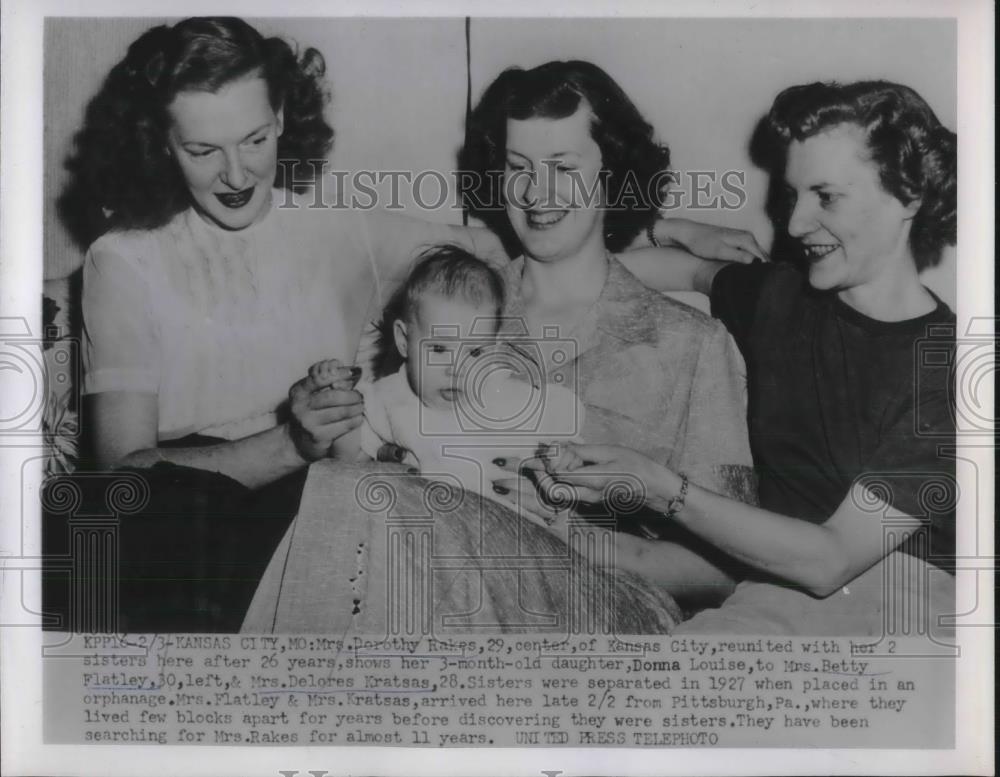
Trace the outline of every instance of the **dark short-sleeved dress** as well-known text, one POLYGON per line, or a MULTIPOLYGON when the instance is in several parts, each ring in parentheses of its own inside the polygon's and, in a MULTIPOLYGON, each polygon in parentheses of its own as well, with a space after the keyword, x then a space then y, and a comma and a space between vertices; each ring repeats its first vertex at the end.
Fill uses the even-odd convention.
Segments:
MULTIPOLYGON (((827 521, 860 478, 871 492, 901 512, 921 519, 923 526, 884 560, 826 601, 767 581, 744 582, 720 610, 708 611, 684 626, 693 631, 793 631, 818 633, 846 628, 849 633, 878 631, 886 608, 885 581, 899 578, 901 587, 920 588, 919 596, 936 595, 935 608, 947 607, 947 597, 935 594, 952 586, 955 564, 955 460, 948 452, 954 445, 955 426, 950 371, 955 339, 955 316, 940 299, 934 310, 918 318, 890 323, 869 318, 830 294, 816 291, 793 265, 760 264, 727 266, 715 277, 711 296, 712 312, 729 328, 747 363, 749 386, 749 434, 758 476, 761 507, 818 524, 827 521)), ((884 520, 886 541, 893 544, 894 528, 891 517, 875 514, 872 519, 884 520)))

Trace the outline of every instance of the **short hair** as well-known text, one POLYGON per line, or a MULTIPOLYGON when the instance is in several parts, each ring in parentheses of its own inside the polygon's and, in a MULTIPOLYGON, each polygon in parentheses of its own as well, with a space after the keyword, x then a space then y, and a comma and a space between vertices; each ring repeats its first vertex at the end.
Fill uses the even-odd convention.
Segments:
POLYGON ((373 370, 376 377, 382 377, 398 370, 404 360, 395 347, 393 327, 396 320, 414 322, 419 314, 420 303, 427 295, 436 294, 449 299, 460 299, 475 307, 490 307, 497 319, 497 324, 504 308, 505 296, 504 282, 499 272, 484 261, 455 245, 445 244, 430 247, 420 255, 406 280, 390 299, 377 326, 379 334, 373 370))
POLYGON ((332 145, 333 131, 322 114, 328 98, 323 82, 326 62, 318 51, 309 47, 299 56, 288 43, 277 37, 265 38, 244 20, 233 17, 193 17, 171 26, 161 25, 148 30, 131 44, 124 58, 114 66, 86 110, 83 126, 75 136, 73 153, 66 163, 71 178, 59 201, 60 217, 78 244, 84 248, 109 229, 152 229, 163 225, 190 204, 187 188, 176 162, 167 154, 168 107, 180 91, 214 92, 234 81, 257 74, 266 81, 271 107, 284 109, 284 129, 277 143, 278 167, 275 185, 293 190, 305 185, 293 175, 294 165, 324 159, 332 145))
POLYGON ((514 67, 501 73, 486 90, 469 119, 458 166, 470 176, 461 189, 465 207, 499 235, 510 252, 520 249, 504 210, 503 193, 497 191, 498 177, 505 167, 507 121, 534 118, 556 119, 571 116, 584 101, 592 112, 591 135, 601 151, 603 174, 602 181, 608 201, 617 204, 629 198, 633 206, 608 208, 605 217, 605 246, 612 251, 620 251, 657 218, 663 190, 669 181, 669 149, 653 140, 653 129, 618 84, 604 70, 587 61, 553 61, 529 70, 514 67))
POLYGON ((942 125, 930 107, 916 91, 903 85, 881 80, 841 84, 836 82, 814 83, 787 88, 777 96, 764 122, 761 155, 763 164, 770 169, 773 177, 783 177, 788 147, 792 141, 801 141, 842 124, 851 124, 861 129, 884 190, 906 205, 920 199, 921 204, 913 219, 909 241, 918 271, 939 263, 943 246, 956 241, 956 135, 942 125))

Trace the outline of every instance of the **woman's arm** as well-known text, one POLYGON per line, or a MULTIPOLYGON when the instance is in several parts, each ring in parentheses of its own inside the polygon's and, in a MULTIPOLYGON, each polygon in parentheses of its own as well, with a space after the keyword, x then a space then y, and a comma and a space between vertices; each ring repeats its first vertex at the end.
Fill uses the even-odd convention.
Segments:
POLYGON ((649 246, 644 235, 638 238, 631 249, 618 257, 647 287, 661 292, 678 291, 696 291, 708 295, 716 273, 728 263, 750 263, 757 259, 766 260, 767 256, 750 231, 715 226, 681 218, 667 218, 654 222, 654 236, 660 246, 649 246))
POLYGON ((619 260, 646 286, 657 291, 695 291, 710 295, 712 282, 717 272, 728 264, 727 262, 700 258, 680 248, 652 248, 648 247, 628 251, 618 255, 619 260))
POLYGON ((815 524, 733 501, 691 485, 685 504, 676 519, 679 523, 733 556, 754 567, 801 586, 821 598, 831 594, 869 568, 894 549, 921 525, 919 521, 892 508, 873 493, 857 485, 825 523, 815 524), (892 520, 893 533, 887 535, 885 517, 892 520))
MULTIPOLYGON (((688 219, 659 219, 654 226, 655 237, 663 247, 649 247, 645 235, 638 237, 630 250, 623 253, 619 259, 648 287, 660 291, 701 291, 708 294, 714 274, 728 262, 748 263, 757 258, 766 259, 766 255, 750 232, 687 220, 688 219)), ((383 276, 390 279, 408 268, 412 260, 422 249, 438 243, 452 243, 493 264, 502 265, 509 261, 501 240, 490 229, 435 223, 385 211, 372 211, 367 214, 370 243, 383 276)))
MULTIPOLYGON (((615 546, 613 558, 614 568, 631 572, 656 583, 677 599, 683 606, 702 608, 719 604, 731 593, 735 585, 735 579, 722 568, 725 564, 719 553, 706 543, 697 551, 687 546, 667 540, 649 539, 617 531, 613 533, 615 546)), ((491 481, 495 492, 519 507, 518 512, 522 517, 560 536, 564 536, 564 519, 567 513, 559 513, 550 499, 541 499, 539 495, 538 479, 509 471, 517 462, 500 458, 492 462, 500 468, 508 470, 508 476, 491 481)))
POLYGON ((674 542, 640 537, 626 532, 619 531, 614 533, 616 567, 629 571, 655 583, 666 590, 686 608, 703 608, 718 605, 731 594, 737 582, 732 576, 705 556, 711 554, 711 548, 707 548, 704 555, 684 545, 674 542))
POLYGON ((125 467, 147 468, 161 461, 225 474, 251 488, 262 486, 302 467, 309 463, 299 453, 285 424, 240 440, 201 447, 181 448, 157 448, 156 417, 156 395, 132 392, 108 392, 88 396, 88 415, 94 430, 94 450, 97 466, 102 469, 125 467))
POLYGON ((745 230, 718 226, 683 218, 659 218, 653 225, 652 230, 655 243, 666 247, 670 246, 683 248, 695 256, 728 262, 748 263, 756 259, 767 260, 767 254, 761 247, 752 233, 745 230))
POLYGON ((113 391, 89 395, 87 412, 92 424, 94 452, 97 465, 102 469, 118 467, 148 467, 163 461, 224 474, 251 488, 263 486, 333 452, 342 454, 354 450, 350 433, 361 424, 363 407, 360 394, 345 387, 353 384, 349 368, 340 367, 333 385, 321 386, 310 376, 296 383, 290 391, 290 422, 239 440, 189 448, 158 447, 156 393, 113 391))
MULTIPOLYGON (((892 508, 875 494, 858 484, 824 524, 815 524, 736 501, 690 484, 682 508, 675 513, 674 520, 720 550, 750 566, 799 585, 818 596, 828 596, 885 556, 920 525, 919 521, 892 508), (892 542, 887 542, 882 517, 892 518, 892 542)), ((643 498, 651 508, 665 513, 671 509, 671 500, 680 493, 681 477, 635 451, 619 446, 570 446, 562 456, 548 466, 552 481, 573 486, 581 500, 588 502, 601 498, 601 491, 614 477, 607 472, 633 472, 646 484, 643 498)), ((638 564, 648 575, 663 575, 658 569, 669 560, 659 557, 653 549, 641 555, 638 564)))

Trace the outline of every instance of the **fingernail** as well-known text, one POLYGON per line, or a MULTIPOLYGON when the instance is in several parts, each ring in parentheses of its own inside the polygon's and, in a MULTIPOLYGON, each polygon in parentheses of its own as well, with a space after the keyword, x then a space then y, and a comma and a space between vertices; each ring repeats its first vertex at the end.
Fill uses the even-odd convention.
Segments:
POLYGON ((494 465, 498 466, 499 467, 504 467, 506 464, 506 459, 502 458, 495 458, 493 461, 494 465))
POLYGON ((494 483, 493 488, 494 492, 500 495, 505 495, 509 494, 509 489, 503 486, 494 483))

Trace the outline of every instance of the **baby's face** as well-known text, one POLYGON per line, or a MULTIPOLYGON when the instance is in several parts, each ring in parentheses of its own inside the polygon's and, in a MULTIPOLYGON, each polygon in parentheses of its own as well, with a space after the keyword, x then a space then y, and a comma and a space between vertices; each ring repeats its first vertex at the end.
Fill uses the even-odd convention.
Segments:
POLYGON ((433 408, 447 408, 462 397, 462 375, 473 366, 496 341, 497 322, 493 308, 489 305, 478 307, 463 300, 453 300, 432 293, 421 300, 415 321, 408 322, 406 333, 406 365, 409 384, 425 406, 433 408))

